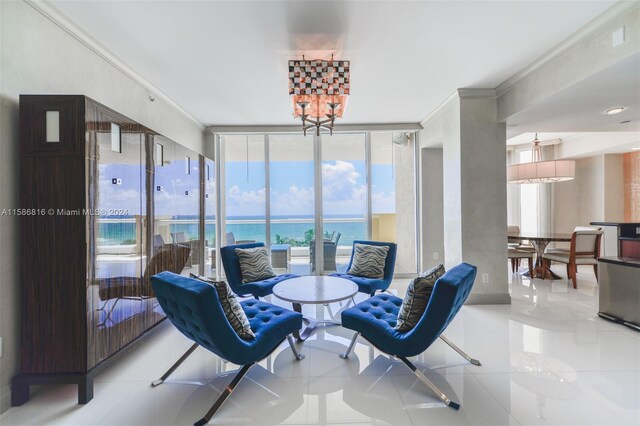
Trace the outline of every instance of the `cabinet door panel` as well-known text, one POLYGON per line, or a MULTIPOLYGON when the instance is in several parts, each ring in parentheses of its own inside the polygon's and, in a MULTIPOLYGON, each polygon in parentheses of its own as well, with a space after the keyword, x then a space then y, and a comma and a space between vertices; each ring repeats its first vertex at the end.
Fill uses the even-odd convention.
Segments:
POLYGON ((89 211, 87 215, 92 244, 93 260, 89 259, 91 265, 90 284, 88 295, 90 347, 89 354, 89 366, 97 364, 135 339, 160 318, 154 312, 155 301, 149 282, 145 278, 147 232, 145 226, 147 218, 146 201, 145 133, 141 125, 96 106, 88 141, 95 147, 95 155, 88 163, 91 170, 89 211))

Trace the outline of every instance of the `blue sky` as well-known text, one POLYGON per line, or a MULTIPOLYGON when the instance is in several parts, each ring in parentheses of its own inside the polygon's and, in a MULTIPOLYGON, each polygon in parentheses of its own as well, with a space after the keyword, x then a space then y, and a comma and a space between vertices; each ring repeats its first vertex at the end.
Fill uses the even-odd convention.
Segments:
MULTIPOLYGON (((270 162, 271 194, 271 216, 314 216, 314 174, 312 161, 295 162, 270 162)), ((364 216, 366 203, 365 165, 363 161, 332 161, 323 163, 323 207, 325 216, 364 216)), ((250 162, 247 176, 247 162, 230 162, 226 165, 226 200, 227 216, 252 216, 265 217, 265 194, 264 164, 260 162, 250 162)), ((177 161, 162 168, 155 174, 155 186, 162 186, 164 190, 155 192, 157 215, 198 215, 198 162, 192 162, 192 174, 186 175, 183 161, 177 161)), ((99 207, 105 209, 127 209, 130 215, 141 214, 143 207, 140 202, 140 189, 145 187, 141 180, 143 171, 140 166, 101 164, 99 168, 99 207), (112 185, 111 178, 121 178, 121 185, 112 185)), ((395 212, 395 182, 392 178, 392 165, 372 165, 373 213, 395 212)))
MULTIPOLYGON (((271 210, 272 216, 314 216, 314 174, 312 161, 292 162, 270 162, 271 210)), ((323 204, 324 214, 328 216, 345 215, 364 215, 366 203, 365 165, 363 161, 332 161, 323 163, 323 204)), ((226 163, 227 216, 264 216, 265 206, 265 198, 264 163, 257 162, 231 162, 226 163)), ((374 213, 395 212, 395 182, 392 178, 392 165, 372 165, 372 192, 374 213)))

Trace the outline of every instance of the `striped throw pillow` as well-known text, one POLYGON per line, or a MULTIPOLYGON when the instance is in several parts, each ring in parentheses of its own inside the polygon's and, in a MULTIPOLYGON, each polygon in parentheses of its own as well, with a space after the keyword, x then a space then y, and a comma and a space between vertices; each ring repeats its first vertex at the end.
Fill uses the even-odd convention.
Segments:
POLYGON ((441 264, 424 272, 417 277, 413 279, 409 285, 398 314, 397 322, 395 329, 401 332, 406 332, 414 328, 422 317, 426 309, 432 293, 435 283, 445 272, 445 267, 441 264))
POLYGON ((242 307, 227 283, 224 281, 215 281, 205 277, 200 276, 190 273, 190 277, 207 283, 213 286, 217 293, 224 313, 231 326, 241 339, 247 340, 251 340, 255 339, 255 335, 251 329, 248 319, 242 307))
POLYGON ((378 279, 384 278, 384 270, 386 258, 389 248, 389 246, 380 246, 355 243, 354 252, 352 264, 347 274, 355 276, 378 279))
POLYGON ((247 283, 259 281, 275 277, 276 275, 270 263, 268 251, 266 247, 257 247, 253 248, 245 249, 236 248, 235 251, 239 259, 242 278, 242 283, 247 283))

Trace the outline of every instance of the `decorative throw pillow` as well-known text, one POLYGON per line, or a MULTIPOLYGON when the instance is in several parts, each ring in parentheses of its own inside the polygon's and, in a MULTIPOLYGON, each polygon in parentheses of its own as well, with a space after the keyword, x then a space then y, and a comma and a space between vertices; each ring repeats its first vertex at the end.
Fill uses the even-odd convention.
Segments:
POLYGON ((395 329, 401 332, 406 332, 414 328, 421 318, 425 311, 432 293, 435 283, 445 272, 445 267, 441 264, 424 272, 417 277, 413 279, 409 285, 398 314, 397 322, 395 329))
POLYGON ((255 339, 255 335, 251 329, 248 319, 242 307, 227 283, 223 281, 215 281, 205 277, 199 276, 194 274, 190 274, 190 277, 207 283, 213 286, 217 293, 224 313, 231 326, 238 335, 240 337, 245 340, 250 340, 255 339))
POLYGON ((268 251, 266 247, 257 247, 253 248, 245 249, 236 248, 235 251, 239 259, 242 278, 242 283, 246 283, 253 282, 275 277, 276 275, 270 263, 268 251))
POLYGON ((354 248, 354 252, 352 264, 350 268, 346 273, 350 275, 378 279, 384 278, 384 270, 386 258, 389 248, 389 246, 382 246, 361 244, 357 243, 354 248))

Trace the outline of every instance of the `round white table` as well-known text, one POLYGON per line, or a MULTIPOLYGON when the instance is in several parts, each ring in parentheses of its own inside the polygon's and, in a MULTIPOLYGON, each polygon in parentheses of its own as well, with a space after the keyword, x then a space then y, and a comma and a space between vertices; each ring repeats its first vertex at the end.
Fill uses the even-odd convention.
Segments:
MULTIPOLYGON (((292 303, 294 311, 301 313, 303 304, 322 304, 324 305, 352 298, 358 291, 358 286, 350 280, 336 277, 322 276, 303 276, 283 281, 275 285, 273 289, 273 294, 278 298, 292 303)), ((305 341, 319 324, 328 325, 340 325, 339 321, 331 320, 322 320, 309 318, 305 317, 304 320, 309 323, 306 328, 300 333, 295 333, 298 340, 305 341)))

